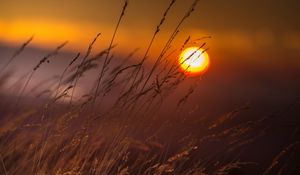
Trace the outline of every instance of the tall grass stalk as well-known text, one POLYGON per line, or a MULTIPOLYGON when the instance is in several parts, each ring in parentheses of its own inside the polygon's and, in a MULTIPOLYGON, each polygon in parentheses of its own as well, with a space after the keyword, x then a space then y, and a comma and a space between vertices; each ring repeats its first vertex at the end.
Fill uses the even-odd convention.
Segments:
POLYGON ((30 73, 26 81, 17 98, 16 105, 14 106, 18 106, 19 103, 21 98, 32 78, 34 74, 40 67, 44 62, 48 62, 50 58, 58 54, 58 52, 68 43, 67 41, 58 46, 55 50, 48 54, 39 61, 39 62, 33 69, 30 73))
POLYGON ((24 42, 20 48, 14 53, 13 54, 5 64, 1 67, 0 71, 0 75, 2 74, 9 65, 17 56, 21 54, 30 43, 33 39, 34 37, 35 36, 31 36, 28 40, 24 42))
POLYGON ((106 67, 107 67, 109 62, 110 62, 110 52, 112 47, 118 30, 122 20, 125 14, 126 9, 128 5, 128 0, 124 0, 124 3, 123 8, 120 15, 113 33, 108 49, 108 51, 105 58, 103 65, 99 73, 98 77, 96 81, 96 86, 94 94, 92 101, 92 109, 94 109, 94 106, 96 102, 98 96, 98 92, 101 84, 102 79, 104 75, 106 67))
POLYGON ((75 76, 76 74, 75 80, 71 94, 70 100, 69 102, 69 106, 73 105, 72 104, 74 94, 75 90, 75 89, 80 78, 80 76, 78 76, 78 72, 81 71, 82 67, 83 67, 86 60, 89 56, 91 53, 93 46, 97 40, 98 38, 101 34, 102 33, 98 33, 91 43, 90 44, 85 55, 82 59, 81 63, 78 67, 75 76))
POLYGON ((150 72, 147 77, 140 91, 142 92, 147 84, 151 77, 158 65, 161 60, 169 47, 172 42, 177 34, 179 30, 179 29, 184 22, 191 14, 195 9, 199 1, 200 0, 195 0, 190 7, 190 8, 182 18, 177 25, 174 30, 169 39, 162 50, 160 54, 156 60, 150 71, 150 72))

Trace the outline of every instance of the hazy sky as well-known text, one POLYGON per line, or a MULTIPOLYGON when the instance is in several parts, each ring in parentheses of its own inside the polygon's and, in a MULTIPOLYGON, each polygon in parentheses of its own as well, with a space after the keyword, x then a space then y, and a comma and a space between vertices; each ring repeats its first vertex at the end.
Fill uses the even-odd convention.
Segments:
MULTIPOLYGON (((210 43, 210 47, 219 52, 223 50, 233 52, 241 51, 246 52, 264 51, 271 50, 286 49, 298 52, 300 49, 300 23, 299 16, 300 2, 296 0, 223 0, 201 0, 198 5, 196 10, 188 20, 183 25, 178 36, 178 43, 181 43, 189 35, 195 38, 208 35, 214 36, 210 43)), ((84 48, 97 32, 102 32, 102 47, 104 47, 109 40, 115 24, 123 5, 123 1, 111 0, 53 0, 49 1, 33 0, 0 0, 0 42, 19 43, 35 33, 35 40, 34 44, 38 46, 47 46, 56 44, 64 40, 70 40, 72 44, 70 47, 79 48, 84 48)), ((125 51, 130 48, 145 46, 149 41, 154 30, 170 1, 168 0, 130 0, 126 15, 118 33, 116 42, 120 44, 120 49, 125 51), (129 46, 127 42, 131 42, 129 46)), ((189 7, 193 0, 177 0, 175 7, 172 9, 154 47, 159 48, 165 41, 176 24, 189 7)))
MULTIPOLYGON (((178 48, 189 35, 194 39, 209 35, 213 38, 208 40, 209 53, 211 60, 211 66, 200 88, 199 94, 195 96, 196 100, 214 105, 225 102, 229 104, 232 99, 244 102, 253 99, 260 101, 262 99, 276 102, 285 99, 292 100, 300 87, 299 76, 294 76, 300 73, 300 1, 294 0, 200 0, 196 9, 182 26, 178 35, 173 44, 173 48, 178 48)), ((90 42, 98 32, 102 34, 93 49, 107 48, 122 7, 124 1, 115 0, 5 0, 0 0, 0 44, 19 45, 32 35, 36 35, 30 46, 52 48, 69 39, 68 49, 76 50, 85 50, 90 42)), ((127 54, 139 46, 139 55, 143 54, 165 10, 169 5, 170 0, 129 0, 129 5, 124 18, 121 24, 115 41, 118 45, 116 49, 120 52, 127 54)), ((174 28, 194 0, 177 0, 175 5, 171 10, 150 52, 150 56, 156 56, 166 42, 174 28)), ((36 53, 29 51, 21 54, 27 59, 20 59, 17 63, 21 68, 16 70, 27 70, 44 55, 44 51, 36 53)), ((47 66, 40 75, 46 75, 50 72, 60 72, 59 68, 65 64, 56 58, 57 66, 47 66)), ((12 51, 0 47, 0 59, 9 57, 12 51)))

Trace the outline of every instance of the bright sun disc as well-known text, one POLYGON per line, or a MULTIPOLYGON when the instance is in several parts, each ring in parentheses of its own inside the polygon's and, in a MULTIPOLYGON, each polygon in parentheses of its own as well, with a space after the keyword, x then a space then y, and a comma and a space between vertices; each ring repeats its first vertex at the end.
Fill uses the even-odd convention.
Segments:
POLYGON ((186 49, 180 54, 179 60, 179 64, 183 72, 184 71, 186 74, 191 75, 189 74, 195 75, 203 73, 208 69, 209 63, 210 63, 208 54, 202 49, 198 47, 190 47, 186 49))

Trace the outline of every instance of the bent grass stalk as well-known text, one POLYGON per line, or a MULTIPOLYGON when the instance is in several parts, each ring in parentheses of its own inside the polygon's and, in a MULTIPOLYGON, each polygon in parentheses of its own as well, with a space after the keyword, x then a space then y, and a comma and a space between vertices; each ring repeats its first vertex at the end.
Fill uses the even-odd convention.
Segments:
POLYGON ((20 101, 22 96, 31 80, 34 74, 38 69, 44 62, 48 62, 50 57, 52 57, 58 54, 58 52, 68 43, 67 41, 58 46, 55 50, 48 54, 39 61, 39 62, 33 69, 30 73, 29 76, 26 81, 22 89, 17 98, 16 105, 14 106, 18 106, 18 105, 20 101))
POLYGON ((81 69, 86 60, 89 56, 90 55, 94 44, 97 41, 98 37, 102 34, 100 33, 99 32, 90 44, 87 50, 86 54, 83 58, 80 65, 78 67, 75 76, 76 74, 74 85, 72 90, 70 99, 69 104, 70 107, 72 105, 73 97, 77 83, 78 83, 80 76, 77 75, 78 73, 81 69))
POLYGON ((21 54, 30 43, 33 39, 34 37, 35 36, 31 36, 25 43, 23 43, 21 47, 17 50, 16 51, 10 58, 2 67, 0 70, 0 75, 2 74, 9 65, 17 56, 21 54))
POLYGON ((144 91, 143 90, 147 84, 151 77, 158 65, 160 61, 166 52, 166 51, 169 47, 172 42, 179 31, 179 29, 184 22, 191 14, 195 9, 196 5, 198 4, 199 0, 195 0, 192 4, 190 8, 182 18, 179 22, 175 28, 173 34, 172 32, 171 36, 165 45, 160 54, 156 60, 150 71, 150 72, 147 77, 140 91, 144 91))
POLYGON ((72 64, 79 58, 80 54, 79 52, 73 59, 65 68, 61 74, 61 76, 60 76, 58 84, 56 90, 54 97, 54 99, 56 99, 58 94, 59 94, 59 90, 63 79, 66 73, 72 64))
POLYGON ((125 0, 124 3, 124 5, 119 18, 116 26, 114 30, 113 35, 108 48, 108 52, 107 53, 102 67, 100 72, 99 73, 97 80, 96 86, 94 94, 92 101, 92 111, 94 108, 94 106, 96 102, 98 95, 98 93, 102 79, 104 75, 104 73, 108 63, 110 62, 109 58, 111 49, 113 45, 116 35, 122 20, 125 14, 126 9, 128 5, 128 0, 125 0))
MULTIPOLYGON (((138 64, 133 77, 134 77, 131 85, 128 90, 124 93, 122 94, 121 98, 122 98, 126 101, 127 101, 128 95, 136 88, 137 88, 142 81, 137 81, 137 78, 140 73, 142 67, 147 58, 149 52, 152 47, 153 44, 155 39, 161 30, 161 28, 165 22, 167 16, 169 12, 174 5, 176 1, 177 0, 171 0, 169 5, 166 9, 159 23, 156 27, 155 31, 148 45, 145 53, 143 57, 142 58, 141 62, 138 64)), ((143 79, 143 77, 140 78, 143 79)))

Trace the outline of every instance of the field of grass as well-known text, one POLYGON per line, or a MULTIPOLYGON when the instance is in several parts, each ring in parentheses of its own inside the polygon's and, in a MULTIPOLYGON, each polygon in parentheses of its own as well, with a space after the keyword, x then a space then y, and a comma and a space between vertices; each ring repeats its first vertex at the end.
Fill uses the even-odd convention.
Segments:
MULTIPOLYGON (((180 70, 177 60, 168 59, 172 43, 182 26, 194 10, 199 0, 196 0, 179 22, 159 55, 148 68, 145 64, 152 46, 167 18, 169 10, 173 7, 176 0, 172 0, 163 15, 157 26, 142 58, 132 62, 136 49, 120 62, 115 61, 112 53, 115 47, 115 39, 118 35, 118 30, 126 14, 128 2, 124 3, 111 40, 107 48, 100 51, 92 49, 101 34, 96 35, 87 48, 85 53, 74 54, 59 75, 46 80, 34 87, 30 86, 33 77, 50 62, 52 58, 59 54, 69 42, 63 43, 40 59, 29 71, 12 84, 6 85, 11 77, 10 64, 18 59, 31 43, 34 37, 30 38, 15 51, 10 58, 0 58, 6 60, 5 64, 1 65, 0 78, 0 174, 6 175, 15 174, 50 174, 63 175, 96 174, 100 175, 111 174, 125 175, 130 174, 162 175, 166 174, 179 175, 204 175, 208 174, 219 175, 232 174, 295 175, 300 173, 299 125, 283 126, 282 118, 289 118, 290 112, 300 104, 296 101, 269 115, 253 116, 246 114, 252 109, 248 103, 220 116, 210 117, 194 113, 189 101, 201 81, 201 77, 190 77, 180 70), (85 77, 86 73, 92 70, 98 71, 94 83, 89 91, 80 97, 76 96, 76 88, 85 77), (181 87, 186 84, 190 86, 183 92, 181 87), (47 87, 42 86, 49 81, 47 87)), ((182 44, 180 50, 192 44, 207 50, 206 41, 207 37, 196 39, 189 37, 182 44)))

